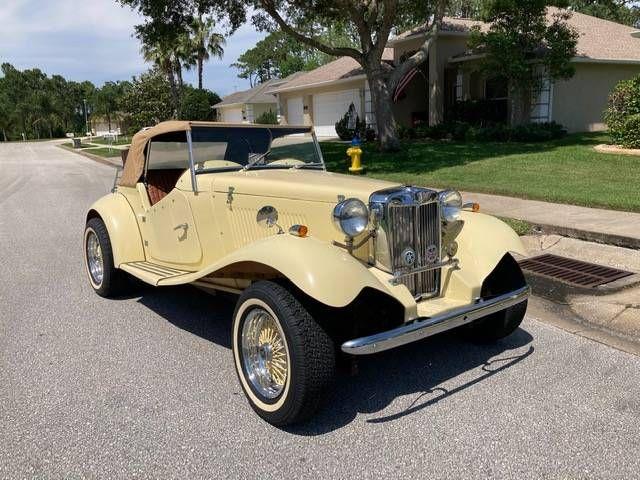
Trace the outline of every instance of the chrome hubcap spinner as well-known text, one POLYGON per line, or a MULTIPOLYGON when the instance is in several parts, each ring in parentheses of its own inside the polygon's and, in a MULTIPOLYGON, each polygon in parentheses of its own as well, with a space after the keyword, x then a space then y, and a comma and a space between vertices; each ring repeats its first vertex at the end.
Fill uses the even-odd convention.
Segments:
POLYGON ((278 397, 284 390, 289 373, 289 361, 286 340, 281 328, 272 315, 262 308, 256 307, 249 312, 245 320, 242 331, 241 344, 243 365, 248 380, 256 391, 265 398, 272 400, 278 397))

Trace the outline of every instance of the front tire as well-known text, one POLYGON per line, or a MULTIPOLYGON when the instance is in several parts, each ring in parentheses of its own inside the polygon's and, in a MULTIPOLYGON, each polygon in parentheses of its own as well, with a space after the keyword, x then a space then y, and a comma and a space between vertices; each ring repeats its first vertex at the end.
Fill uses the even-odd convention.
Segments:
POLYGON ((235 365, 241 386, 251 406, 258 415, 272 425, 282 426, 307 419, 315 412, 334 378, 335 364, 335 353, 332 340, 293 294, 281 285, 267 281, 260 281, 247 288, 239 298, 234 314, 232 333, 232 347, 235 365))
POLYGON ((104 223, 101 218, 95 217, 88 220, 85 230, 84 239, 84 253, 85 265, 91 286, 97 294, 103 297, 111 297, 124 291, 126 279, 123 272, 114 266, 113 254, 108 232, 104 223))

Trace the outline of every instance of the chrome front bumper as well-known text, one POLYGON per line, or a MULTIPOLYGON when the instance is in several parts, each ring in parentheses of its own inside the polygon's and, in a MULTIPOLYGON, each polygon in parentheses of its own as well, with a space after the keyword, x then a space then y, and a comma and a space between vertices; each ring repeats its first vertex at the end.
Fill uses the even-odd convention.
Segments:
POLYGON ((521 303, 529 297, 530 291, 529 285, 508 293, 488 299, 480 299, 475 303, 458 308, 437 316, 426 318, 420 318, 408 324, 403 325, 397 328, 376 334, 347 341, 340 346, 343 352, 354 355, 365 355, 380 352, 423 339, 428 337, 472 322, 478 319, 521 303))

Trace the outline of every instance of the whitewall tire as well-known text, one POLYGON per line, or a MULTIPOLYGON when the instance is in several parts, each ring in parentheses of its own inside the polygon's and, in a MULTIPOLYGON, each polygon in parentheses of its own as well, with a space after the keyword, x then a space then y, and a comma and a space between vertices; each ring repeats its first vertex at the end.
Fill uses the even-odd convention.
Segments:
POLYGON ((282 286, 273 282, 263 281, 254 284, 245 290, 239 299, 234 313, 232 333, 232 348, 236 370, 242 388, 252 408, 269 423, 280 426, 301 421, 312 415, 317 409, 334 377, 335 363, 335 353, 333 343, 327 334, 292 293, 282 286))

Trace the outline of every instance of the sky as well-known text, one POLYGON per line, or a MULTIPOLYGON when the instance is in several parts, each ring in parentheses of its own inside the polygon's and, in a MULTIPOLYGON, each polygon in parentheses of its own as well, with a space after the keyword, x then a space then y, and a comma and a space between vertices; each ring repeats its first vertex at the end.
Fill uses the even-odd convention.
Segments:
MULTIPOLYGON (((141 16, 113 0, 3 0, 0 9, 0 63, 8 62, 21 70, 29 68, 39 68, 48 75, 59 74, 68 79, 78 81, 88 80, 100 87, 105 81, 126 80, 147 70, 151 65, 144 62, 140 52, 140 42, 132 36, 133 26, 144 21, 141 16)), ((229 66, 246 50, 252 46, 265 35, 257 32, 249 22, 228 38, 223 60, 211 59, 204 67, 204 86, 222 96, 249 87, 248 81, 237 77, 237 70, 229 66)), ((196 70, 184 73, 184 80, 193 84, 197 83, 196 70)))

